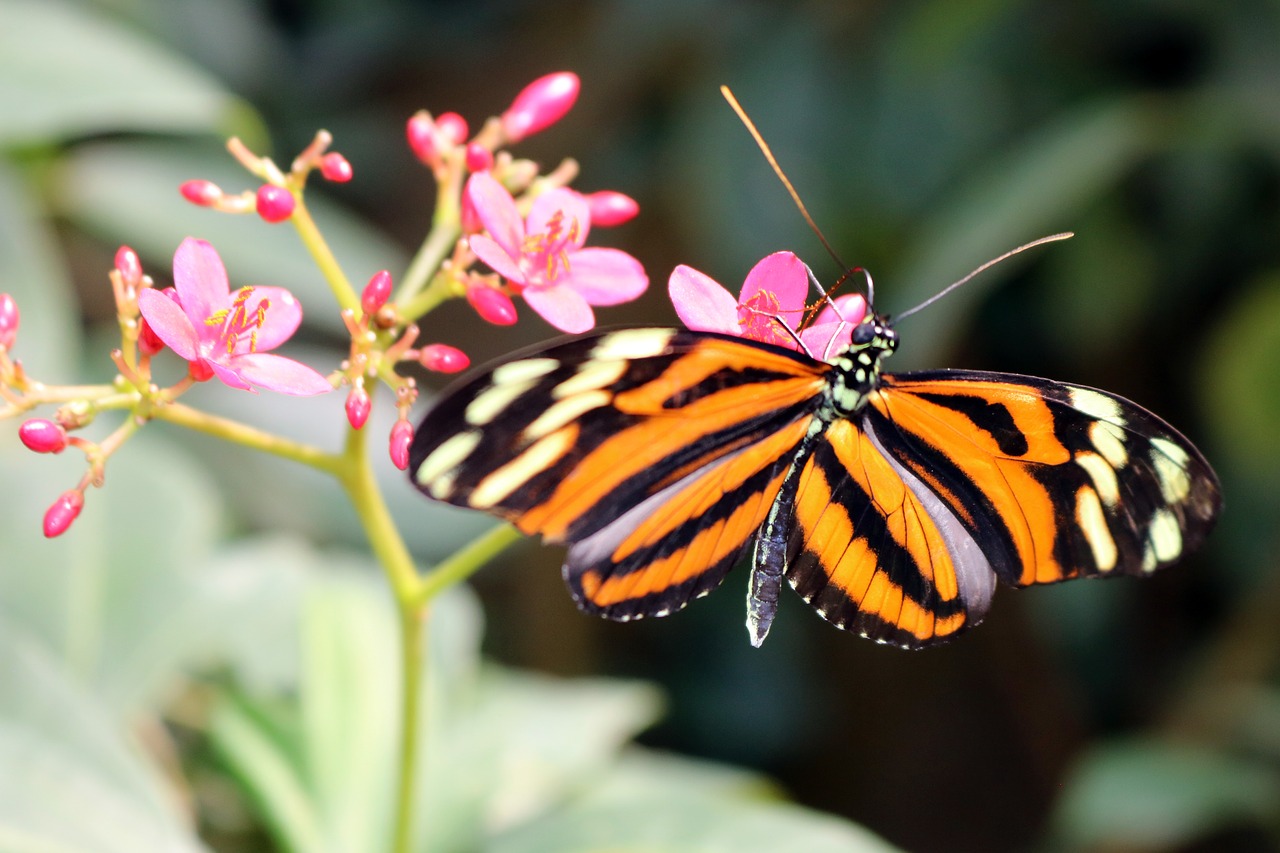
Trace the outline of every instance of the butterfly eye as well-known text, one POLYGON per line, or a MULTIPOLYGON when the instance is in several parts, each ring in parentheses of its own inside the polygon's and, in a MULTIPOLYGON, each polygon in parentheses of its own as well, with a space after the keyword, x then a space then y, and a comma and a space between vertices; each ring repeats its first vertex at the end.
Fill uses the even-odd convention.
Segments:
POLYGON ((852 337, 852 343, 860 345, 864 345, 872 341, 876 335, 875 326, 871 323, 862 323, 853 330, 852 337))

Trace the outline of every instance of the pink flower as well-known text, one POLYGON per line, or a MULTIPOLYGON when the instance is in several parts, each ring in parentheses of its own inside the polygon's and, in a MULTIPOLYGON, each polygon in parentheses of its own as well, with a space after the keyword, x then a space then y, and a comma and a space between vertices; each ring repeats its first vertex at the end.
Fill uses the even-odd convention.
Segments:
POLYGON ((637 298, 646 288, 649 281, 640 262, 623 251, 607 248, 583 248, 591 224, 589 208, 582 196, 570 190, 554 189, 535 198, 527 218, 522 218, 510 193, 487 172, 477 172, 469 178, 466 192, 486 233, 473 235, 468 244, 477 257, 508 281, 533 310, 558 329, 572 333, 585 332, 594 326, 593 305, 614 305, 637 298))
POLYGON ((245 287, 231 294, 224 265, 214 248, 205 241, 187 237, 174 255, 175 300, 152 288, 139 292, 139 310, 154 334, 183 359, 191 363, 193 375, 215 375, 229 387, 253 391, 252 385, 294 396, 309 396, 333 390, 325 377, 301 363, 267 352, 287 340, 299 327, 303 313, 297 300, 284 287, 245 287))
POLYGON ((838 311, 828 303, 811 323, 798 331, 801 346, 793 335, 804 319, 810 282, 808 268, 792 252, 777 252, 762 259, 750 271, 736 300, 723 286, 689 266, 677 266, 669 280, 669 293, 679 318, 690 330, 718 332, 769 343, 799 351, 803 349, 817 358, 824 359, 849 347, 852 329, 862 320, 866 310, 865 298, 859 294, 841 297, 835 300, 838 311))

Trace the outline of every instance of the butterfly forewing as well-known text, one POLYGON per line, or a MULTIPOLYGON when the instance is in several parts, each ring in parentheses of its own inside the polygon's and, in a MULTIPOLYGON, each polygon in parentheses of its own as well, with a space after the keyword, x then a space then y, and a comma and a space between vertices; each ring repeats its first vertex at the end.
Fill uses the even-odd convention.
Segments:
POLYGON ((660 329, 635 329, 588 335, 511 360, 448 392, 420 425, 410 454, 417 486, 436 499, 488 511, 512 520, 522 531, 572 545, 564 572, 576 599, 585 608, 619 619, 670 612, 715 587, 748 545, 770 507, 794 448, 804 436, 824 382, 825 366, 783 350, 733 338, 660 329))

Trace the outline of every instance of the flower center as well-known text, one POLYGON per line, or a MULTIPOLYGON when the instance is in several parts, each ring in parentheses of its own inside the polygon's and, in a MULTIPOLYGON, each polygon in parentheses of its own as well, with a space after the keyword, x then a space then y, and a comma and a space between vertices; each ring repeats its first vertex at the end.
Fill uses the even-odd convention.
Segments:
POLYGON ((566 217, 564 210, 558 210, 547 220, 545 232, 527 235, 521 248, 526 262, 534 270, 540 273, 545 282, 553 282, 561 273, 569 271, 569 248, 577 241, 580 231, 578 219, 566 217))
POLYGON ((783 323, 779 318, 780 302, 777 296, 770 291, 760 290, 738 306, 738 321, 743 337, 763 342, 788 344, 792 339, 778 327, 783 323))
POLYGON ((256 352, 258 333, 265 323, 266 313, 270 306, 270 299, 262 298, 251 310, 247 304, 254 291, 254 287, 248 286, 242 288, 237 292, 230 308, 223 308, 205 319, 205 324, 210 327, 221 326, 219 344, 225 346, 227 355, 243 350, 247 339, 247 352, 256 352))

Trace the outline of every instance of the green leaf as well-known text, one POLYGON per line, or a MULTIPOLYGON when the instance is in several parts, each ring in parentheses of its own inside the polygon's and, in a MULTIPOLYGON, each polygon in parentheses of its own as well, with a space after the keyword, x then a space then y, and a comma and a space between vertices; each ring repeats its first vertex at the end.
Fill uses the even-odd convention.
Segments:
POLYGON ((613 853, 649 851, 667 853, 773 853, 780 850, 802 850, 808 853, 889 853, 896 849, 866 830, 847 821, 768 798, 769 785, 753 775, 705 763, 667 757, 636 750, 591 785, 577 801, 543 818, 508 831, 483 848, 487 853, 613 853))
MULTIPOLYGON (((1150 109, 1135 100, 1119 100, 1087 106, 1067 115, 1027 139, 1020 150, 1001 151, 992 163, 960 188, 951 200, 940 203, 935 214, 924 222, 910 242, 917 250, 895 277, 893 304, 898 311, 919 303, 980 264, 1031 239, 1071 228, 1078 211, 1090 204, 1150 150, 1154 118, 1150 109)), ((948 347, 964 326, 956 317, 963 317, 1000 280, 1029 259, 1023 256, 990 270, 947 297, 940 307, 924 311, 911 319, 910 362, 926 363, 948 347)), ((1055 251, 1051 245, 1036 252, 1055 251)))
POLYGON ((1280 812, 1280 777, 1266 765, 1187 745, 1137 740, 1102 746, 1085 755, 1068 779, 1053 820, 1054 835, 1064 849, 1169 849, 1187 846, 1203 835, 1238 821, 1257 821, 1269 825, 1280 812))
POLYGON ((122 130, 165 132, 210 131, 221 128, 221 132, 260 135, 258 123, 247 106, 224 90, 215 80, 195 66, 125 28, 86 3, 72 3, 61 0, 0 0, 0 116, 0 146, 64 140, 71 137, 122 130))
POLYGON ((103 704, 78 686, 36 640, 0 620, 0 848, 13 853, 90 850, 105 853, 134 853, 141 850, 204 851, 174 809, 178 799, 164 787, 157 773, 142 759, 133 745, 125 741, 103 704))
POLYGON ((0 492, 0 538, 5 544, 5 558, 0 565, 0 613, 38 637, 121 717, 159 700, 180 667, 205 654, 214 633, 227 630, 227 614, 212 606, 207 581, 193 572, 208 552, 221 525, 219 506, 209 480, 197 463, 167 446, 158 436, 144 433, 135 437, 112 458, 103 490, 89 490, 82 514, 67 533, 53 541, 42 538, 39 524, 45 508, 81 474, 84 461, 69 453, 62 457, 37 456, 11 444, 0 455, 0 480, 9 486, 0 492))
MULTIPOLYGON (((193 177, 212 180, 230 194, 256 188, 261 182, 245 171, 219 146, 191 141, 107 142, 80 146, 61 163, 54 185, 59 212, 107 242, 129 244, 144 258, 144 268, 161 284, 171 279, 173 253, 184 236, 196 236, 212 242, 225 262, 233 287, 249 284, 270 284, 289 288, 303 304, 307 323, 346 336, 328 286, 290 225, 269 225, 254 214, 227 214, 191 205, 180 196, 178 187, 193 177)), ((403 252, 380 233, 348 211, 326 200, 320 192, 308 191, 306 204, 357 292, 374 272, 382 269, 401 270, 407 263, 403 252)))
POLYGON ((46 383, 71 381, 73 366, 79 363, 80 331, 69 275, 58 252, 55 239, 36 197, 25 184, 21 175, 0 159, 0 291, 13 295, 20 311, 20 326, 14 356, 22 360, 30 375, 46 383))

